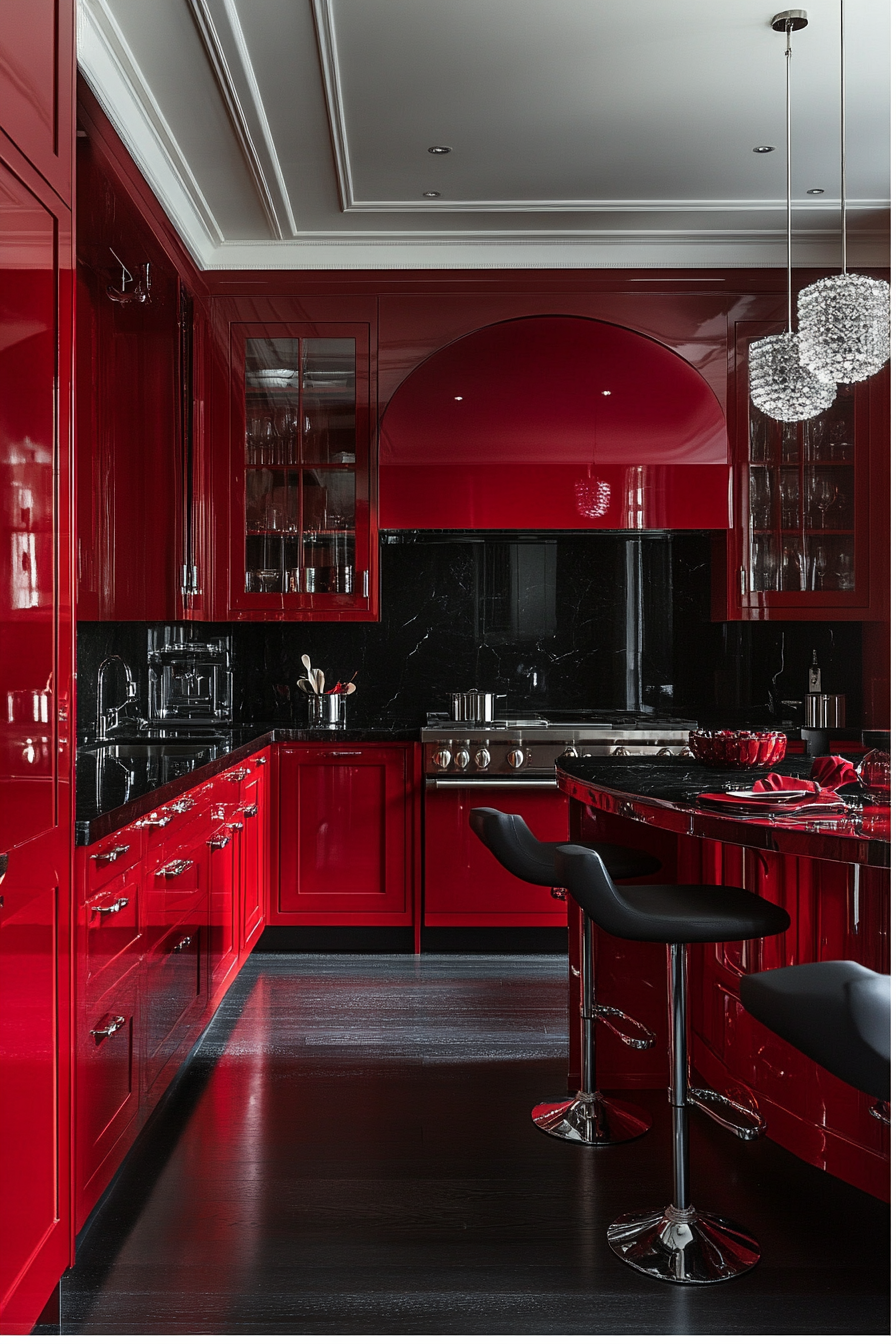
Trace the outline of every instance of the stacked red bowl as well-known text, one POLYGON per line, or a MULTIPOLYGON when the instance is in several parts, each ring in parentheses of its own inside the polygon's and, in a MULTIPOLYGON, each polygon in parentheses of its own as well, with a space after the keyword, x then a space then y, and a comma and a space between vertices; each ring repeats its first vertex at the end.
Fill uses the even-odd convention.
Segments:
POLYGON ((786 734, 780 731, 698 730, 689 733, 689 745, 694 756, 704 764, 741 768, 759 768, 776 764, 785 756, 787 742, 786 734))

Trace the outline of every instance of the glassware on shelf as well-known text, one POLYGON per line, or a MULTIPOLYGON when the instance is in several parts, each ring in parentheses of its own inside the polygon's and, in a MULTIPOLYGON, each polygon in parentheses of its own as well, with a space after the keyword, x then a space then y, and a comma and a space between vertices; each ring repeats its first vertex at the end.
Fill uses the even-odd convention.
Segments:
POLYGON ((855 587, 855 579, 853 547, 844 537, 837 552, 833 567, 833 587, 840 591, 852 591, 855 587))
POLYGON ((780 587, 782 591, 804 591, 806 587, 806 570, 805 559, 802 541, 797 538, 784 538, 782 546, 780 577, 780 587))
POLYGON ((766 534, 754 537, 751 550, 751 576, 750 589, 757 592, 778 590, 780 584, 780 580, 776 539, 773 535, 766 534))
POLYGON ((781 429, 781 463, 786 464, 794 464, 800 461, 800 445, 799 422, 782 422, 781 429))
POLYGON ((800 480, 799 470, 782 470, 780 477, 780 490, 781 526, 783 530, 798 530, 801 525, 801 514, 800 505, 801 501, 800 480))
POLYGON ((770 474, 769 469, 760 467, 752 467, 750 471, 750 508, 752 521, 754 529, 763 530, 767 529, 771 526, 772 518, 772 496, 770 474))
POLYGON ((810 587, 812 591, 824 591, 830 587, 828 544, 825 539, 816 539, 811 544, 811 577, 810 587))
POLYGON ((766 463, 770 458, 770 449, 769 444, 770 424, 769 420, 758 412, 754 412, 750 426, 750 461, 754 463, 766 463))

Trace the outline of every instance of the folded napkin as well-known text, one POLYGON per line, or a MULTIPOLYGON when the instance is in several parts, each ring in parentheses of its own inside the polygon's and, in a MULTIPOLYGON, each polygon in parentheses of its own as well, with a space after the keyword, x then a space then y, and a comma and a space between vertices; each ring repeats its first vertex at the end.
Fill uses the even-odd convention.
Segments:
POLYGON ((758 793, 769 793, 798 790, 814 796, 813 802, 838 802, 836 790, 849 783, 857 782, 856 772, 849 761, 839 756, 816 757, 812 765, 809 778, 800 778, 771 773, 753 784, 752 791, 758 793))

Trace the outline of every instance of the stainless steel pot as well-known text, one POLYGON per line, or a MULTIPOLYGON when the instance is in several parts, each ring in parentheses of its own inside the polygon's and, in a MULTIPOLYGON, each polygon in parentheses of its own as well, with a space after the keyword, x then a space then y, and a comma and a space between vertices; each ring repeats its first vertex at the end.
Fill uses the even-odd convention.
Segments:
POLYGON ((451 716, 454 721, 487 724, 495 721, 496 700, 507 697, 505 693, 483 693, 474 688, 467 692, 450 693, 451 716))

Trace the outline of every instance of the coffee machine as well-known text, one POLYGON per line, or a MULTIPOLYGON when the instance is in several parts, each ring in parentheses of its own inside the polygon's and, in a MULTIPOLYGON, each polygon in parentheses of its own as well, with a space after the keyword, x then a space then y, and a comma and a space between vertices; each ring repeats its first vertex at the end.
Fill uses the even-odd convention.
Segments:
POLYGON ((806 744, 806 751, 809 756, 827 755, 830 750, 830 729, 845 727, 846 715, 846 696, 822 693, 821 670, 818 664, 817 652, 813 650, 812 663, 809 669, 808 689, 804 699, 804 714, 805 724, 800 733, 806 744))
POLYGON ((149 695, 149 721, 152 730, 204 730, 228 728, 232 722, 232 682, 231 635, 196 638, 191 626, 164 626, 152 628, 148 635, 149 695))

